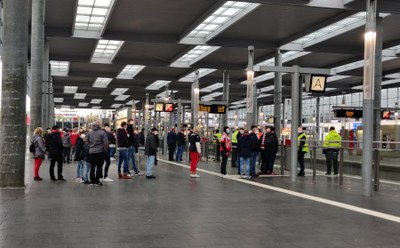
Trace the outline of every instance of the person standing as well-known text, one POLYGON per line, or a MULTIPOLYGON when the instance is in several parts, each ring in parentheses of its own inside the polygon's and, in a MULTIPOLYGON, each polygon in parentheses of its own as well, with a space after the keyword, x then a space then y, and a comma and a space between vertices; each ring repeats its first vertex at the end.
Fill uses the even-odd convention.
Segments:
POLYGON ((167 137, 167 142, 169 153, 169 161, 174 161, 173 157, 174 157, 175 152, 178 138, 174 128, 172 128, 168 134, 167 137))
POLYGON ((129 135, 127 129, 127 124, 126 122, 122 122, 120 127, 117 130, 117 142, 118 146, 117 149, 119 154, 118 169, 118 178, 121 179, 131 179, 131 176, 128 175, 129 167, 128 155, 129 141, 128 139, 129 135), (121 165, 123 162, 123 174, 121 174, 121 165))
POLYGON ((324 140, 323 147, 326 159, 327 168, 327 172, 326 175, 331 175, 332 169, 332 165, 334 170, 334 175, 335 177, 338 173, 338 159, 339 151, 341 147, 341 141, 342 139, 340 135, 335 131, 335 127, 331 126, 329 130, 330 130, 324 140))
POLYGON ((298 161, 300 165, 300 170, 298 174, 298 176, 305 176, 305 172, 304 157, 307 152, 308 154, 309 149, 308 148, 307 138, 305 132, 304 133, 305 129, 306 128, 300 127, 298 129, 298 161))
POLYGON ((113 142, 115 147, 115 140, 114 136, 111 131, 111 129, 108 123, 105 123, 104 126, 104 132, 106 133, 108 142, 108 150, 105 154, 105 161, 104 174, 102 174, 102 178, 103 182, 113 182, 114 180, 108 177, 109 167, 111 164, 110 147, 113 142))
POLYGON ((53 126, 52 131, 51 133, 47 135, 46 144, 46 148, 49 153, 50 157, 50 166, 49 170, 51 182, 52 181, 54 182, 58 180, 61 181, 66 181, 63 177, 62 173, 63 171, 63 149, 64 149, 62 140, 60 136, 59 127, 57 126, 53 126), (55 178, 54 171, 55 164, 57 161, 57 173, 58 179, 55 178))
POLYGON ((221 171, 222 177, 226 177, 227 175, 226 169, 227 161, 231 151, 232 151, 232 147, 231 140, 229 136, 231 131, 230 132, 230 128, 226 126, 225 128, 224 126, 224 131, 221 137, 220 148, 222 160, 221 163, 221 171))
POLYGON ((277 152, 278 152, 279 146, 277 135, 275 134, 274 127, 268 127, 265 134, 261 137, 261 153, 263 153, 263 160, 261 170, 262 174, 273 175, 277 175, 273 170, 277 152))
MULTIPOLYGON (((133 169, 135 174, 137 175, 141 174, 137 166, 135 156, 136 152, 136 148, 138 145, 138 134, 135 134, 134 127, 134 121, 133 119, 129 119, 127 127, 128 137, 128 141, 129 145, 128 150, 128 164, 131 160, 132 162, 132 169, 133 169)), ((132 176, 133 174, 129 175, 132 176)), ((129 171, 129 166, 128 169, 129 171)))
POLYGON ((71 156, 70 158, 71 152, 71 140, 70 135, 68 130, 64 130, 64 133, 62 137, 63 151, 64 152, 63 157, 64 163, 71 163, 71 156))
POLYGON ((147 157, 146 176, 147 179, 153 179, 157 178, 153 175, 153 169, 155 162, 156 156, 158 149, 158 129, 153 127, 151 131, 147 137, 145 143, 145 154, 147 157))
POLYGON ((77 171, 76 182, 84 182, 84 178, 83 174, 85 157, 84 149, 84 145, 85 131, 81 131, 80 134, 80 135, 76 140, 76 147, 74 159, 77 163, 77 171))
POLYGON ((73 129, 70 135, 71 147, 71 158, 74 158, 75 157, 76 147, 76 143, 77 139, 79 136, 79 134, 76 129, 73 129))
POLYGON ((240 165, 241 169, 240 173, 241 177, 246 177, 250 178, 251 177, 250 172, 251 159, 252 149, 252 142, 251 138, 247 129, 243 131, 243 135, 239 138, 238 143, 238 153, 240 161, 240 165))
POLYGON ((183 128, 177 135, 177 146, 176 161, 178 162, 182 162, 183 160, 182 158, 185 146, 185 136, 183 128))
POLYGON ((238 129, 236 129, 234 133, 233 131, 232 138, 232 152, 231 167, 233 168, 237 167, 238 153, 237 149, 238 147, 238 141, 240 137, 240 130, 238 129))
POLYGON ((201 157, 201 148, 200 141, 201 141, 199 133, 199 128, 195 127, 192 132, 189 136, 189 142, 190 146, 189 149, 190 159, 191 157, 190 166, 190 177, 193 178, 200 178, 200 177, 196 172, 197 166, 199 161, 201 157))
POLYGON ((108 138, 105 132, 101 129, 99 120, 93 125, 93 130, 87 134, 87 138, 89 149, 90 164, 91 164, 90 176, 91 184, 95 186, 101 186, 103 185, 100 180, 102 173, 102 167, 104 163, 105 157, 106 152, 108 152, 108 138))
POLYGON ((219 162, 220 160, 221 155, 220 150, 220 148, 221 150, 220 145, 222 134, 219 132, 218 128, 216 131, 215 129, 214 139, 213 137, 215 148, 215 156, 214 161, 219 162))
POLYGON ((261 146, 259 138, 259 130, 257 126, 256 125, 252 125, 254 126, 251 126, 252 130, 252 132, 250 135, 250 136, 252 143, 251 147, 252 151, 251 154, 251 158, 250 175, 252 178, 257 177, 256 170, 256 165, 258 157, 258 155, 260 152, 260 146, 261 146))
POLYGON ((34 136, 32 137, 32 141, 35 149, 33 154, 34 160, 34 181, 40 181, 44 180, 39 176, 39 169, 45 157, 46 150, 45 146, 45 142, 43 136, 43 130, 40 126, 34 130, 34 136))

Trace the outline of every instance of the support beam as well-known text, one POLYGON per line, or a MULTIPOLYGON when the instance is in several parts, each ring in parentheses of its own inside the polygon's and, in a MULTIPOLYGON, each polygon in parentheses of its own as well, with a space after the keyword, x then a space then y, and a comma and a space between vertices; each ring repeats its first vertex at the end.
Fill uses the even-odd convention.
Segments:
MULTIPOLYGON (((282 100, 282 73, 280 72, 275 72, 274 85, 274 128, 275 126, 276 133, 280 134, 281 130, 281 120, 282 114, 281 110, 282 100)), ((280 67, 282 66, 282 55, 280 51, 278 50, 276 55, 275 58, 275 66, 280 67)), ((279 134, 278 137, 280 137, 279 134)))
POLYGON ((294 72, 292 75, 292 91, 291 95, 292 99, 292 105, 291 130, 291 152, 290 156, 291 166, 290 177, 292 182, 296 182, 297 163, 297 159, 298 141, 297 143, 298 132, 297 128, 299 127, 299 104, 298 106, 300 89, 299 78, 300 74, 299 73, 299 67, 297 66, 293 66, 293 70, 294 72))
POLYGON ((196 78, 193 84, 192 91, 192 117, 193 127, 197 127, 198 125, 198 118, 199 100, 199 91, 200 93, 199 84, 199 73, 197 70, 195 74, 196 76, 196 78))
POLYGON ((42 121, 42 99, 43 77, 43 69, 44 39, 44 26, 45 4, 45 0, 32 0, 32 21, 31 44, 31 99, 30 103, 31 107, 30 112, 31 122, 30 126, 31 132, 38 127, 42 127, 44 123, 42 121))
POLYGON ((25 163, 26 131, 26 98, 28 35, 29 5, 29 1, 23 0, 3 0, 3 18, 2 64, 2 89, 0 125, 0 188, 15 187, 24 187, 25 163))
POLYGON ((377 0, 367 0, 367 20, 365 38, 365 51, 364 80, 363 87, 364 91, 363 98, 363 142, 362 175, 362 194, 365 196, 372 196, 372 172, 373 150, 373 134, 374 112, 374 99, 375 67, 376 34, 376 24, 377 0))
POLYGON ((44 44, 43 63, 43 68, 42 99, 42 127, 45 128, 50 127, 51 129, 50 122, 50 112, 49 93, 50 81, 49 83, 50 77, 50 73, 49 52, 49 44, 47 40, 44 44))
POLYGON ((247 85, 246 106, 246 129, 250 129, 253 124, 254 117, 253 116, 255 111, 254 106, 254 94, 255 96, 254 87, 254 46, 249 46, 248 49, 248 57, 247 78, 247 85))
MULTIPOLYGON (((223 73, 223 101, 227 103, 226 109, 230 108, 229 107, 228 105, 229 103, 229 92, 230 76, 227 70, 226 69, 223 73)), ((222 119, 220 127, 220 130, 223 130, 224 127, 228 125, 228 110, 225 112, 227 113, 222 115, 222 119)))

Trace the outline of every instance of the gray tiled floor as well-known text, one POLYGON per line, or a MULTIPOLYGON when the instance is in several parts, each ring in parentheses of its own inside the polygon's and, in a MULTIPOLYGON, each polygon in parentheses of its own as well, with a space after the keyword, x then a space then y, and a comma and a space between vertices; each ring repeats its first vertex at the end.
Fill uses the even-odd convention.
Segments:
MULTIPOLYGON (((65 165, 66 183, 52 183, 48 181, 48 163, 41 170, 42 175, 46 180, 42 182, 28 182, 26 190, 0 190, 0 247, 108 247, 279 247, 398 247, 400 243, 399 224, 306 200, 220 178, 202 173, 200 179, 189 179, 187 169, 163 163, 155 168, 157 180, 147 180, 143 177, 111 183, 101 187, 93 187, 74 182, 75 165, 65 165)), ((275 178, 277 184, 288 187, 285 182, 279 182, 279 178, 275 178)), ((329 195, 333 192, 340 192, 339 188, 330 188, 329 195)), ((31 165, 27 165, 27 173, 31 179, 31 165)), ((115 163, 111 169, 115 178, 115 163)), ((379 207, 379 202, 374 202, 373 207, 379 207)), ((304 191, 310 190, 304 187, 304 191)))

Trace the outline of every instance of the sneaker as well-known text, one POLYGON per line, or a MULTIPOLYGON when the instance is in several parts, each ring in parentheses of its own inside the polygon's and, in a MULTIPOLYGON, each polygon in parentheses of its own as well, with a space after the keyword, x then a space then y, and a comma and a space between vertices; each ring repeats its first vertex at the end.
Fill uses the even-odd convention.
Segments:
POLYGON ((82 179, 80 178, 76 178, 75 182, 81 182, 82 179))
POLYGON ((146 176, 147 179, 155 179, 157 178, 153 175, 149 175, 151 176, 146 176))
POLYGON ((248 179, 252 179, 253 177, 249 175, 250 176, 245 177, 248 179))
POLYGON ((337 177, 338 175, 338 173, 334 173, 333 176, 333 177, 337 177))
POLYGON ((85 182, 84 179, 81 178, 80 181, 80 183, 84 183, 85 182))
POLYGON ((297 176, 302 177, 306 176, 305 175, 305 173, 303 172, 299 172, 297 176))
POLYGON ((57 180, 60 181, 64 181, 62 182, 68 181, 66 179, 62 178, 57 180))
POLYGON ((108 177, 107 177, 103 179, 103 182, 113 182, 114 180, 108 177))
POLYGON ((119 180, 120 179, 124 178, 123 177, 123 176, 120 172, 118 175, 119 180))
POLYGON ((100 182, 104 182, 102 181, 105 179, 101 178, 99 180, 100 182))
POLYGON ((222 174, 222 176, 221 174, 222 178, 228 178, 230 177, 226 174, 222 174))
POLYGON ((330 173, 325 173, 326 176, 330 176, 332 174, 330 173))
POLYGON ((110 158, 111 161, 115 161, 116 159, 113 157, 110 158))
POLYGON ((191 174, 190 177, 193 178, 199 178, 201 177, 197 174, 191 174))
POLYGON ((123 175, 122 179, 132 179, 132 177, 128 174, 124 174, 126 175, 123 175))
POLYGON ((82 183, 86 184, 90 184, 90 182, 89 181, 85 181, 82 183))
POLYGON ((139 171, 135 173, 135 175, 142 176, 143 174, 143 173, 139 171))

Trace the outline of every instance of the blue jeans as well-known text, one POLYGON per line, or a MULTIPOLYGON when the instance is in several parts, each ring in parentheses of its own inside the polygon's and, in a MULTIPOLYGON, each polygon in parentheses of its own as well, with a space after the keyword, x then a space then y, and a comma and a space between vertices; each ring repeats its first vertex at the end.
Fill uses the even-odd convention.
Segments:
POLYGON ((121 174, 121 164, 124 163, 123 172, 124 174, 128 173, 129 166, 128 157, 128 149, 118 149, 119 154, 118 169, 118 174, 121 174))
POLYGON ((152 176, 153 174, 153 169, 155 161, 155 156, 153 155, 151 156, 147 156, 146 174, 146 176, 152 176))
POLYGON ((109 150, 109 154, 110 158, 114 158, 115 156, 115 147, 110 147, 109 150))
POLYGON ((136 150, 134 146, 130 146, 128 149, 128 163, 131 159, 132 163, 132 167, 135 173, 138 173, 138 170, 135 159, 135 154, 136 150))
POLYGON ((258 156, 258 152, 252 152, 251 155, 251 159, 250 174, 252 176, 256 176, 256 164, 258 156))
POLYGON ((250 156, 249 158, 246 158, 240 157, 240 164, 242 165, 241 174, 245 174, 250 175, 250 170, 251 160, 250 156), (244 171, 244 167, 246 164, 246 172, 244 171))
POLYGON ((183 161, 183 160, 182 158, 185 146, 183 145, 180 146, 179 145, 177 150, 176 157, 176 161, 183 161))
POLYGON ((83 177, 84 161, 82 160, 78 161, 76 162, 78 162, 77 167, 77 178, 81 178, 83 177))
POLYGON ((83 178, 85 182, 89 182, 89 175, 90 167, 91 167, 90 163, 86 161, 81 161, 84 162, 85 166, 83 177, 83 178))

